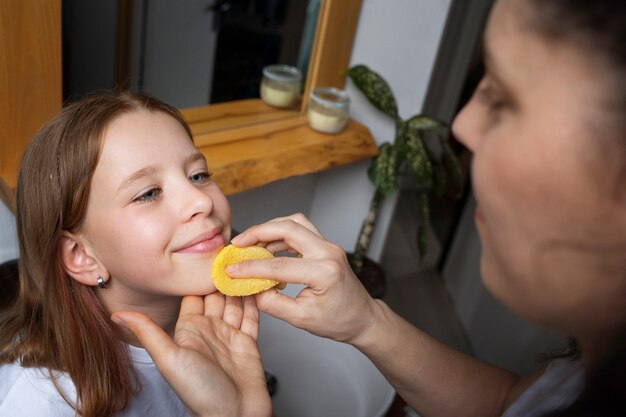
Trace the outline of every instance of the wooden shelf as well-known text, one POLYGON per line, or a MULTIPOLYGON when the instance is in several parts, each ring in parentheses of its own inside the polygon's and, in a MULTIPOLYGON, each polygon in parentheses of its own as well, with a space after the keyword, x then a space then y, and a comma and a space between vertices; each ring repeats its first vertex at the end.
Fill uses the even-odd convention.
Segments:
POLYGON ((282 118, 233 129, 202 131, 199 127, 204 123, 201 119, 190 123, 193 131, 196 145, 205 156, 216 181, 226 195, 234 194, 281 179, 321 171, 332 167, 370 158, 378 154, 378 148, 368 129, 356 121, 350 120, 344 130, 338 134, 332 135, 323 134, 310 129, 305 115, 298 112, 286 115, 282 118))

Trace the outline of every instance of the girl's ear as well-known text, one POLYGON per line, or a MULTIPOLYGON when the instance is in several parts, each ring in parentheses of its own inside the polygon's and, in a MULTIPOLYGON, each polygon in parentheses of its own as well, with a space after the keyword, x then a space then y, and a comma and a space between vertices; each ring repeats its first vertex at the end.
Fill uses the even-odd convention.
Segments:
POLYGON ((93 286, 98 284, 97 280, 98 276, 104 275, 99 263, 96 258, 92 255, 89 247, 77 236, 67 231, 63 231, 61 239, 61 255, 64 268, 67 273, 74 279, 83 284, 93 286))

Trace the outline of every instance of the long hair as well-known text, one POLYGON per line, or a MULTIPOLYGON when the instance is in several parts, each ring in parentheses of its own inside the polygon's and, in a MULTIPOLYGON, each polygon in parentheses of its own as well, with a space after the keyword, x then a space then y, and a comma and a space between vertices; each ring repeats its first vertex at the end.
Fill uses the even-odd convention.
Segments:
POLYGON ((25 367, 41 367, 49 370, 50 377, 65 400, 84 417, 112 415, 125 407, 137 387, 127 347, 121 341, 121 335, 92 287, 84 285, 68 276, 64 270, 60 252, 62 230, 79 231, 86 212, 92 177, 99 159, 104 129, 117 117, 123 114, 140 110, 164 112, 179 121, 192 139, 189 127, 177 109, 145 94, 118 90, 95 93, 68 105, 54 118, 43 127, 28 146, 22 159, 17 186, 17 227, 20 253, 19 266, 19 293, 15 300, 0 316, 0 363, 17 362, 25 367), (66 372, 76 386, 77 404, 59 387, 57 371, 66 372))

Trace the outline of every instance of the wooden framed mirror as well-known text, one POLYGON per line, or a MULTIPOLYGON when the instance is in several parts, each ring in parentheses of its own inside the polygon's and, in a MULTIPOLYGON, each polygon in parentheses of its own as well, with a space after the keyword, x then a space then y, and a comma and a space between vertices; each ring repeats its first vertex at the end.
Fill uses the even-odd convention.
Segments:
MULTIPOLYGON (((377 148, 367 128, 353 121, 338 135, 324 135, 308 129, 305 111, 309 92, 316 86, 344 87, 343 71, 348 67, 362 0, 322 0, 318 17, 302 105, 298 110, 281 110, 267 106, 259 99, 236 101, 182 109, 191 127, 196 144, 206 157, 215 179, 226 194, 233 194, 283 178, 309 173, 373 156, 377 153, 377 148)), ((6 71, 0 71, 0 83, 3 93, 0 103, 0 128, 4 133, 0 138, 0 181, 4 182, 4 189, 16 189, 18 163, 27 143, 40 127, 62 107, 61 33, 61 0, 7 0, 0 3, 0 10, 7 24, 0 27, 0 57, 6 64, 6 71)), ((14 202, 8 201, 7 206, 14 207, 14 202)), ((0 195, 6 201, 6 191, 0 195)))

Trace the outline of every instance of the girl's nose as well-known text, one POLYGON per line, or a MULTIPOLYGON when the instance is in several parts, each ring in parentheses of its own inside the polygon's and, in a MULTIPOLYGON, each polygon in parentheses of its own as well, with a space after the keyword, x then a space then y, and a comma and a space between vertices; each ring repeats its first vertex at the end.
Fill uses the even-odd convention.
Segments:
POLYGON ((214 206, 213 199, 202 189, 188 182, 187 185, 182 187, 179 191, 179 202, 181 213, 183 220, 187 221, 197 216, 207 216, 212 213, 214 206))

